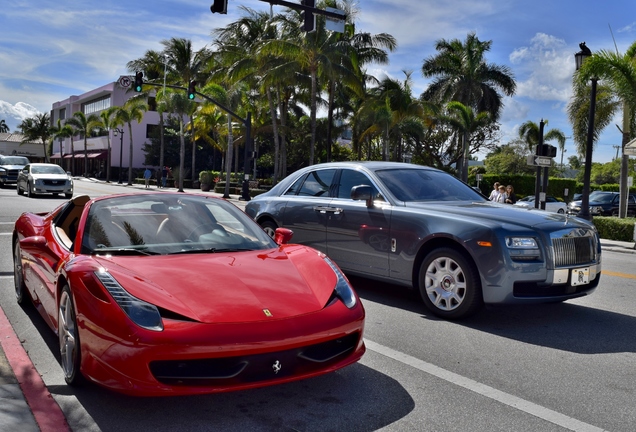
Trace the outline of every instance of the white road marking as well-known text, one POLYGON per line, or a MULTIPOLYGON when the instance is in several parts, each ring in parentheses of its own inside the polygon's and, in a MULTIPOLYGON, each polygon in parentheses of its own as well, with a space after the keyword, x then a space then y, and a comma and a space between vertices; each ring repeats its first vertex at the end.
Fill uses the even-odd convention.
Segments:
POLYGON ((365 343, 367 348, 392 359, 396 360, 429 374, 514 408, 573 431, 582 432, 602 432, 603 429, 586 423, 507 393, 498 390, 468 378, 444 369, 409 355, 374 342, 365 338, 365 343))

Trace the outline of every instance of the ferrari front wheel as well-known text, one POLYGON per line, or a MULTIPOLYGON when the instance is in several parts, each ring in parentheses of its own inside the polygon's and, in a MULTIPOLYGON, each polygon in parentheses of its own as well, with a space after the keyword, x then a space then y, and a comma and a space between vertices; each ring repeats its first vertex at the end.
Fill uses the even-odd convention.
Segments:
POLYGON ((26 287, 24 281, 24 277, 22 269, 21 251, 19 241, 16 239, 13 250, 14 250, 13 256, 14 266, 14 277, 15 291, 16 299, 18 304, 23 304, 25 297, 26 287))
POLYGON ((84 381, 80 371, 80 365, 81 357, 79 335, 77 324, 75 308, 69 285, 65 285, 62 290, 58 312, 58 333, 61 357, 61 363, 64 374, 65 381, 70 385, 79 385, 84 381))
POLYGON ((452 248, 443 247, 432 251, 424 259, 421 265, 419 275, 419 291, 426 306, 436 315, 448 319, 458 319, 471 315, 481 308, 483 301, 478 271, 472 262, 467 259, 463 254, 452 248))

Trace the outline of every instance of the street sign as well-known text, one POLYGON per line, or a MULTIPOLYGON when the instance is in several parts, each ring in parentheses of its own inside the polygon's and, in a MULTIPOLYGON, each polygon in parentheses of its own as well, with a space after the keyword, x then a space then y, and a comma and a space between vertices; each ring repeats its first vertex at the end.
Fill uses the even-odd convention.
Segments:
POLYGON ((119 82, 120 86, 126 88, 130 87, 131 83, 131 80, 129 76, 121 76, 119 80, 119 82))
POLYGON ((536 166, 546 167, 550 167, 552 162, 552 158, 543 156, 531 155, 530 154, 527 158, 527 165, 536 166))
POLYGON ((341 33, 344 33, 345 15, 344 11, 329 7, 325 7, 326 11, 338 14, 338 15, 342 15, 342 19, 338 19, 327 16, 325 21, 326 29, 329 30, 341 33))

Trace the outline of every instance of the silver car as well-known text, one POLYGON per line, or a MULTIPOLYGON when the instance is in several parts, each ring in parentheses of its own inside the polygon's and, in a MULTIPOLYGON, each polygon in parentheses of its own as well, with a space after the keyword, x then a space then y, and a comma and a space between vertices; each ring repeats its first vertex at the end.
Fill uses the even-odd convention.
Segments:
POLYGON ((22 195, 26 192, 27 196, 34 197, 38 194, 49 193, 56 195, 63 193, 67 199, 73 197, 73 180, 69 173, 65 172, 59 165, 46 163, 33 163, 25 166, 18 174, 17 183, 17 191, 18 195, 22 195))
POLYGON ((347 273, 412 287, 418 291, 427 307, 436 315, 451 319, 460 318, 476 312, 483 304, 557 302, 591 294, 599 284, 601 269, 601 247, 596 229, 587 221, 560 214, 491 202, 458 179, 442 171, 418 165, 388 162, 339 162, 314 165, 293 173, 266 193, 257 196, 246 205, 246 212, 271 234, 278 227, 291 228, 294 233, 294 242, 309 245, 327 254, 347 273))

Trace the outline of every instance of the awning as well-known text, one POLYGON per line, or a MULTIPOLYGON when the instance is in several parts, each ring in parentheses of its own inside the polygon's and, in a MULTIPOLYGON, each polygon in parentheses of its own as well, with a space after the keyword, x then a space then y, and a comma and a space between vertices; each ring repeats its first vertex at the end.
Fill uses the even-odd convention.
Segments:
POLYGON ((52 155, 51 154, 50 159, 61 159, 61 155, 60 153, 56 153, 52 155))
POLYGON ((105 158, 107 153, 106 151, 100 151, 102 152, 90 153, 88 154, 88 158, 105 158))

